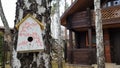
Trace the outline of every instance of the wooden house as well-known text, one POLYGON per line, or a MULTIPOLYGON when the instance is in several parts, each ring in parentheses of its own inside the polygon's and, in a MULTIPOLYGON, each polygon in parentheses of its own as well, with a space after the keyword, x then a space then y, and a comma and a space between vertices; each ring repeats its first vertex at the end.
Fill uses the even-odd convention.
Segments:
MULTIPOLYGON (((95 23, 94 6, 94 0, 75 0, 71 5, 64 13, 61 17, 61 25, 65 26, 69 31, 69 45, 68 43, 66 50, 67 48, 67 54, 66 59, 68 63, 75 64, 87 64, 87 65, 96 63, 96 40, 95 27, 95 23), (75 43, 74 41, 75 39, 75 43)), ((105 52, 105 61, 109 63, 113 63, 120 64, 120 30, 120 0, 101 0, 101 11, 102 15, 103 33, 104 40, 105 52)))

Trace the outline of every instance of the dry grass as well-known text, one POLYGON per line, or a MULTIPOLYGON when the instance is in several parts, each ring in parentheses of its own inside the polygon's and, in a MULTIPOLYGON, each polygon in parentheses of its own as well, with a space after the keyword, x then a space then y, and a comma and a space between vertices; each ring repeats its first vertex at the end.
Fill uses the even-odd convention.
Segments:
MULTIPOLYGON (((7 64, 5 67, 6 68, 10 68, 10 65, 7 64)), ((2 68, 1 65, 0 68, 2 68)))
MULTIPOLYGON (((58 65, 56 61, 52 61, 52 68, 58 68, 58 65)), ((63 68, 66 68, 65 62, 63 60, 63 68)))

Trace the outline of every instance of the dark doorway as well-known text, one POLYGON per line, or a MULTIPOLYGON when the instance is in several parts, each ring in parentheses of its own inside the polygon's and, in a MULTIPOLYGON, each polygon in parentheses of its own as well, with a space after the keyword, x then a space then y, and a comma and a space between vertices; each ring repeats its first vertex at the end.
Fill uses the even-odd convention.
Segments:
POLYGON ((76 43, 76 47, 79 48, 85 48, 86 46, 86 32, 76 32, 75 35, 76 43))
POLYGON ((115 30, 111 30, 110 33, 110 38, 111 52, 111 57, 112 63, 120 64, 120 29, 113 29, 115 30))

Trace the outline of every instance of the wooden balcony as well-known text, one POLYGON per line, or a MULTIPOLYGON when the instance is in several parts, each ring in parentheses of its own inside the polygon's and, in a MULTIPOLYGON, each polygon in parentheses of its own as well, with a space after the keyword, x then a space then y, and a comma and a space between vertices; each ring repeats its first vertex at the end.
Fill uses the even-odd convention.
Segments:
MULTIPOLYGON (((102 14, 102 19, 103 27, 105 28, 120 27, 120 6, 111 6, 113 7, 104 8, 101 10, 102 14)), ((72 18, 71 27, 72 29, 76 29, 77 31, 77 29, 86 28, 90 26, 89 23, 89 17, 87 11, 82 11, 84 12, 79 12, 74 14, 72 18)), ((95 11, 91 10, 91 14, 92 24, 90 24, 94 27, 95 24, 94 20, 95 22, 95 17, 94 12, 95 11)))
POLYGON ((68 61, 69 62, 67 63, 72 62, 72 64, 76 64, 89 65, 97 63, 96 62, 96 49, 94 48, 83 48, 79 49, 74 49, 71 51, 72 50, 68 50, 67 54, 68 52, 67 56, 69 57, 67 57, 68 61))

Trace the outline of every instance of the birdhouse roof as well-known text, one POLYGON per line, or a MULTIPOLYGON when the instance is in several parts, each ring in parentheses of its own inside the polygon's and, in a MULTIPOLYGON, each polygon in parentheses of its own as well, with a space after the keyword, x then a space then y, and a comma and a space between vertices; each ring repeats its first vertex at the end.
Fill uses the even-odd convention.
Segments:
POLYGON ((44 28, 43 22, 42 24, 40 21, 39 21, 34 17, 30 14, 29 14, 25 16, 20 22, 15 25, 16 28, 19 29, 19 27, 26 19, 30 17, 36 21, 41 27, 42 31, 44 28))

